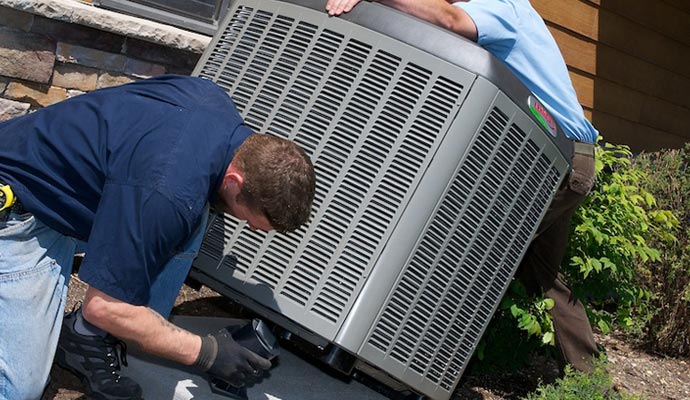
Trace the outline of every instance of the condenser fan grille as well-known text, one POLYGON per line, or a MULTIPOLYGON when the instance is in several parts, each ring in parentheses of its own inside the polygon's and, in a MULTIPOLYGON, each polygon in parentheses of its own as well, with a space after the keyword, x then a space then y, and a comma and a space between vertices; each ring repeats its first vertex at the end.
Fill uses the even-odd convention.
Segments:
POLYGON ((374 46, 357 37, 349 36, 280 14, 239 5, 198 75, 214 81, 228 90, 248 124, 254 129, 290 138, 300 144, 311 156, 317 173, 317 190, 314 217, 309 230, 303 229, 291 235, 265 235, 249 232, 237 233, 243 226, 227 216, 215 220, 202 251, 205 256, 222 257, 215 248, 222 242, 230 254, 220 265, 234 269, 234 276, 266 285, 304 312, 334 325, 343 318, 343 314, 376 258, 460 105, 463 95, 463 85, 420 64, 407 61, 383 49, 384 41, 374 46))
POLYGON ((445 389, 450 390, 473 351, 476 342, 492 314, 514 269, 558 183, 561 175, 541 150, 521 128, 509 123, 507 116, 498 109, 493 109, 483 128, 470 148, 438 210, 421 239, 367 342, 383 353, 445 389))

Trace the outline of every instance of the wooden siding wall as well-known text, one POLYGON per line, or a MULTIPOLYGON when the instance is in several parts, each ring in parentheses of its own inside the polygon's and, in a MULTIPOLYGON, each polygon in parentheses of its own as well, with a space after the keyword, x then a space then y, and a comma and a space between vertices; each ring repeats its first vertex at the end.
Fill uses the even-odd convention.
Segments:
POLYGON ((608 142, 628 144, 635 151, 653 151, 662 148, 678 148, 690 141, 690 0, 531 0, 532 4, 546 21, 559 46, 568 65, 573 83, 586 115, 608 142))

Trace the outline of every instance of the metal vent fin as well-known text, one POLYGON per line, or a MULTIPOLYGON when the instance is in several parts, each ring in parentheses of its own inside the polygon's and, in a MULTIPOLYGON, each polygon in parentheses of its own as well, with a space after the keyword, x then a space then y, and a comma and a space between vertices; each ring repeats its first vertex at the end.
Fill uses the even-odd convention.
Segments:
POLYGON ((214 218, 210 226, 200 247, 199 253, 208 257, 216 263, 220 262, 223 256, 223 250, 226 244, 229 240, 230 229, 225 228, 225 222, 223 218, 214 218))
POLYGON ((429 225, 368 340, 370 344, 440 387, 450 391, 476 344, 511 276, 523 249, 529 241, 544 208, 559 181, 559 174, 547 157, 517 125, 509 124, 509 117, 498 109, 493 109, 480 133, 472 144, 437 213, 429 225))
MULTIPOLYGON (((240 277, 245 279, 252 274, 252 261, 254 260, 256 253, 260 252, 266 234, 261 232, 253 232, 245 228, 246 234, 240 236, 235 240, 235 244, 229 253, 237 258, 235 268, 240 277)), ((244 224, 238 224, 238 229, 246 225, 244 224)), ((229 219, 234 219, 234 217, 226 216, 229 219)))

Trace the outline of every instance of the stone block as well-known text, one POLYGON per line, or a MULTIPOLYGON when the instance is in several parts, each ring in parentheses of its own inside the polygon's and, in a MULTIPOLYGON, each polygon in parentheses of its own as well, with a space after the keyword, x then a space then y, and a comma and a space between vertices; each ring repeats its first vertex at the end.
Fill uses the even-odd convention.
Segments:
POLYGON ((0 7, 0 26, 3 26, 27 32, 31 29, 32 24, 34 17, 32 14, 16 10, 6 7, 0 7))
POLYGON ((124 14, 103 9, 83 1, 73 0, 1 0, 0 4, 8 4, 11 8, 19 9, 33 15, 85 26, 128 37, 134 37, 168 46, 187 50, 201 54, 211 40, 209 36, 195 33, 163 24, 124 14))
POLYGON ((55 20, 36 16, 31 31, 51 38, 58 42, 80 45, 88 42, 88 47, 106 52, 118 54, 122 51, 125 41, 125 37, 108 32, 77 24, 55 20))
POLYGON ((71 98, 87 93, 85 92, 80 90, 72 89, 68 89, 67 92, 67 98, 71 98))
POLYGON ((107 87, 116 86, 132 82, 136 80, 135 78, 122 74, 113 74, 108 72, 104 72, 99 76, 97 84, 98 89, 107 87))
POLYGON ((125 66, 124 73, 130 75, 141 78, 146 78, 166 73, 166 68, 161 65, 138 60, 130 58, 128 58, 125 66))
POLYGON ((24 103, 2 98, 0 98, 0 122, 4 121, 26 114, 30 108, 30 104, 24 103))
POLYGON ((44 85, 32 83, 25 83, 13 81, 14 82, 10 82, 5 92, 5 97, 19 101, 28 103, 35 106, 45 107, 63 100, 67 98, 67 89, 54 87, 48 85, 44 85))
POLYGON ((3 75, 41 83, 45 83, 49 82, 52 72, 55 59, 55 42, 43 36, 35 34, 4 28, 0 28, 0 70, 3 75))
POLYGON ((58 42, 56 51, 57 59, 62 62, 79 64, 85 66, 113 71, 122 72, 128 59, 125 56, 91 48, 59 42, 58 42))
POLYGON ((186 51, 132 38, 127 38, 125 45, 125 54, 131 58, 162 64, 170 65, 176 67, 184 69, 193 69, 202 54, 186 51))
POLYGON ((39 1, 29 0, 17 0, 18 3, 22 3, 21 5, 23 9, 34 14, 56 20, 71 22, 76 8, 72 1, 58 0, 43 0, 39 1))
POLYGON ((88 91, 95 90, 97 86, 98 74, 98 70, 97 69, 74 64, 69 64, 57 63, 53 74, 52 85, 68 89, 77 89, 81 91, 88 91))

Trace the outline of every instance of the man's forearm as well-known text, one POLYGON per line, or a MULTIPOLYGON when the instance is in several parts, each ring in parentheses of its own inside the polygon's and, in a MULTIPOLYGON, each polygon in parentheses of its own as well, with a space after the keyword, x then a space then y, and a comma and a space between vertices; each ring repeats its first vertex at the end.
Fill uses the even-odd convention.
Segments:
POLYGON ((145 312, 151 315, 147 319, 155 320, 158 325, 159 326, 151 330, 160 333, 137 335, 132 338, 122 338, 126 341, 134 343, 135 345, 148 353, 160 356, 180 363, 186 365, 192 365, 197 359, 201 346, 201 337, 183 329, 171 323, 155 311, 147 307, 144 307, 145 312))
POLYGON ((201 337, 174 325, 150 308, 143 306, 134 306, 113 298, 94 288, 89 288, 82 310, 85 319, 91 323, 119 338, 138 347, 145 352, 178 362, 185 365, 192 365, 197 358, 201 347, 201 337))
POLYGON ((440 0, 379 0, 379 2, 386 5, 434 24, 461 35, 473 41, 477 41, 477 31, 473 20, 460 8, 451 5, 452 1, 440 0))
MULTIPOLYGON (((379 2, 386 5, 434 24, 461 35, 473 41, 477 41, 477 31, 475 23, 464 10, 458 7, 452 5, 453 1, 441 0, 379 0, 379 2)), ((358 4, 361 0, 328 0, 326 8, 330 15, 336 16, 349 11, 358 4)))

